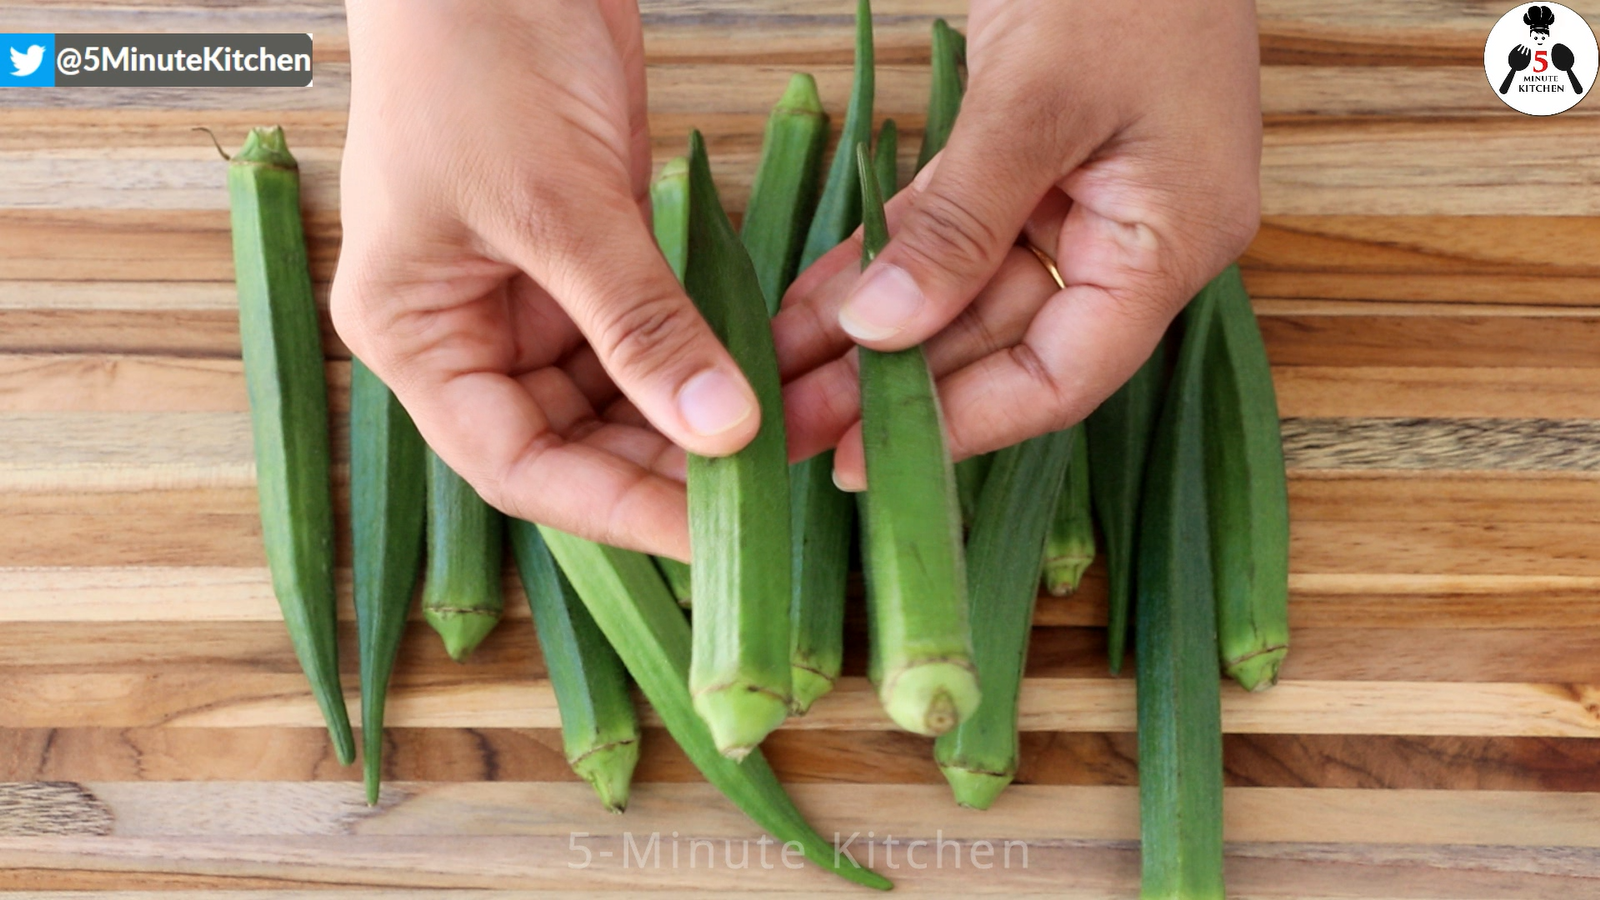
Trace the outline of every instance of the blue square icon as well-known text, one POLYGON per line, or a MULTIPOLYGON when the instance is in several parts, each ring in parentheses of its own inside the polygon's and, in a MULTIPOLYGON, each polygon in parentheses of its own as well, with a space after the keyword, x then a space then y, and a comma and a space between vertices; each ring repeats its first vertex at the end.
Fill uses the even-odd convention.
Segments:
POLYGON ((56 85, 55 34, 0 34, 0 44, 10 52, 0 55, 0 87, 44 86, 49 87, 56 85))

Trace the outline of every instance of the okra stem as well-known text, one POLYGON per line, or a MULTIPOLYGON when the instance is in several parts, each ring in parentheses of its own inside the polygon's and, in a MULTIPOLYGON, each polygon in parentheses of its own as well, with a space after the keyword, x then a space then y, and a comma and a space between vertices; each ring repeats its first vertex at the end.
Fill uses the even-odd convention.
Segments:
MULTIPOLYGON (((883 706, 897 725, 919 734, 939 735, 956 726, 978 706, 979 694, 969 629, 960 514, 935 384, 920 345, 894 353, 859 348, 863 440, 867 473, 865 551, 871 642, 869 666, 883 706)), ((889 240, 881 201, 865 145, 856 147, 863 197, 863 263, 865 267, 889 240)))
POLYGON ((293 647, 326 723, 339 761, 346 765, 354 761, 355 744, 341 687, 337 656, 334 568, 335 546, 327 398, 321 338, 300 217, 298 168, 280 128, 254 128, 229 165, 228 180, 243 362, 250 407, 263 541, 274 589, 293 647))
POLYGON ((368 804, 377 804, 382 770, 383 723, 387 689, 414 596, 421 564, 425 501, 425 446, 410 417, 390 390, 358 359, 352 360, 350 430, 350 476, 354 603, 358 628, 364 780, 368 804))
POLYGON ((508 530, 520 577, 527 595, 547 673, 560 711, 565 756, 576 773, 592 786, 607 809, 621 813, 627 806, 632 775, 638 759, 640 731, 623 664, 555 561, 535 525, 518 519, 509 519, 508 530))
POLYGON ((1084 572, 1092 562, 1096 552, 1096 545, 1091 512, 1088 452, 1084 426, 1080 423, 1070 429, 1072 433, 1071 459, 1056 506, 1044 556, 1043 576, 1047 590, 1054 596, 1066 596, 1077 590, 1084 572))
POLYGON ((505 516, 484 502, 472 487, 429 449, 427 469, 428 508, 427 529, 428 556, 422 603, 425 618, 439 634, 451 659, 463 661, 499 623, 504 607, 502 575, 505 516))

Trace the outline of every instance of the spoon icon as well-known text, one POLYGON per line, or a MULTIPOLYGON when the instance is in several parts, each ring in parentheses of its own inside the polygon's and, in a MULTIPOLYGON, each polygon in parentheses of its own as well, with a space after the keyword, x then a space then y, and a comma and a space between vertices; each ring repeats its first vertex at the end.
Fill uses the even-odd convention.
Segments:
POLYGON ((1508 56, 1508 63, 1510 69, 1498 91, 1503 95, 1507 93, 1516 73, 1528 67, 1532 58, 1532 53, 1526 46, 1518 45, 1511 50, 1508 56))
POLYGON ((1551 61, 1554 67, 1566 73, 1576 93, 1583 94, 1583 88, 1576 75, 1572 70, 1575 60, 1573 51, 1564 44, 1558 43, 1552 47, 1551 61))

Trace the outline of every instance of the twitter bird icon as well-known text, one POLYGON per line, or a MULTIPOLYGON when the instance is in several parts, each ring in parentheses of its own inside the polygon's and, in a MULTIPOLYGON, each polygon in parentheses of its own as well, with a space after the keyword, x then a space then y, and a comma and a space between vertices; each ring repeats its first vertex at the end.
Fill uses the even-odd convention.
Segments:
POLYGON ((0 34, 0 43, 9 47, 10 70, 0 68, 0 87, 45 86, 55 86, 55 34, 0 34))
POLYGON ((16 77, 25 77, 34 73, 42 61, 45 48, 41 45, 36 44, 29 47, 26 52, 20 52, 14 47, 10 49, 10 57, 14 70, 11 74, 16 77))

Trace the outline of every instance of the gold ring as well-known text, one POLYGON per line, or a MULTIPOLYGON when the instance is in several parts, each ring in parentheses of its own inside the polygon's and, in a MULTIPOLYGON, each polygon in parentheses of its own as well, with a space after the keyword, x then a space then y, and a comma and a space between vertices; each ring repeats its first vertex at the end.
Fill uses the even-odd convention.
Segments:
POLYGON ((1019 242, 1035 256, 1057 285, 1059 290, 1065 288, 1064 280, 1054 259, 1045 251, 1034 244, 1024 236, 1019 242))

